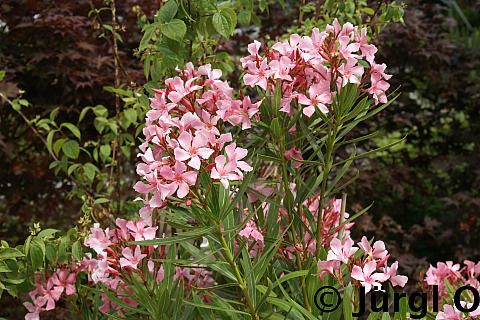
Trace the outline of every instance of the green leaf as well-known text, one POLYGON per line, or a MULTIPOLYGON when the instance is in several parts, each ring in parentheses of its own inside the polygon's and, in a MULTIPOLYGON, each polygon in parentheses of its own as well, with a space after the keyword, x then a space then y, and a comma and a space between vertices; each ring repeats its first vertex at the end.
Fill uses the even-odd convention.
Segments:
POLYGON ((37 270, 42 266, 44 262, 46 249, 45 247, 45 243, 41 240, 37 238, 36 238, 31 241, 29 251, 30 258, 32 263, 32 266, 33 270, 37 270))
POLYGON ((101 145, 100 148, 100 156, 102 160, 103 161, 105 162, 108 157, 109 157, 111 152, 111 148, 110 145, 101 145))
POLYGON ((53 122, 59 110, 59 107, 58 107, 54 109, 50 112, 49 119, 53 122))
POLYGON ((232 23, 231 26, 230 34, 234 34, 233 33, 237 24, 237 16, 235 12, 232 8, 228 7, 222 9, 221 12, 229 17, 232 23))
POLYGON ((79 152, 79 145, 77 141, 73 140, 69 140, 62 145, 62 150, 67 157, 74 159, 78 158, 79 152))
POLYGON ((151 240, 135 241, 131 243, 133 244, 141 245, 145 246, 160 245, 172 244, 190 240, 197 238, 199 236, 175 236, 166 238, 160 238, 151 240))
POLYGON ((159 16, 163 22, 170 22, 175 16, 177 12, 178 8, 178 6, 175 0, 171 0, 169 1, 163 5, 159 11, 159 16))
POLYGON ((65 127, 71 131, 74 135, 76 138, 81 139, 81 134, 79 129, 74 125, 70 123, 66 122, 60 125, 60 127, 65 127))
POLYGON ((249 11, 241 11, 238 15, 238 22, 242 24, 243 25, 248 27, 250 25, 251 17, 251 12, 249 11))
POLYGON ((5 262, 1 261, 0 262, 0 273, 4 273, 11 272, 13 271, 7 266, 5 262))
POLYGON ((46 256, 47 260, 51 263, 54 263, 56 259, 56 247, 51 243, 47 243, 46 246, 46 256))
POLYGON ((50 131, 47 136, 46 140, 46 144, 48 151, 52 152, 52 143, 54 135, 56 131, 50 131))
POLYGON ((72 248, 72 256, 78 260, 82 260, 83 256, 82 248, 80 243, 81 242, 77 241, 73 243, 72 248))
POLYGON ((214 14, 212 19, 213 25, 216 31, 226 38, 227 38, 233 33, 234 27, 232 19, 229 13, 227 13, 223 10, 214 14))
POLYGON ((187 300, 182 301, 186 304, 194 306, 198 308, 204 308, 213 310, 222 311, 229 313, 233 312, 234 313, 249 315, 248 313, 231 308, 227 308, 219 307, 216 306, 211 304, 199 303, 194 303, 187 300))
POLYGON ((149 24, 144 27, 144 33, 139 45, 139 51, 141 51, 145 48, 152 37, 153 33, 156 29, 156 25, 154 24, 149 24))
POLYGON ((351 283, 349 283, 345 290, 344 296, 343 299, 343 305, 344 319, 347 320, 353 320, 353 314, 352 316, 353 310, 353 304, 351 300, 350 299, 354 300, 354 288, 353 288, 351 283))
POLYGON ((53 146, 53 150, 56 155, 58 155, 59 151, 60 151, 62 146, 65 141, 66 140, 62 138, 55 141, 55 142, 53 146))
POLYGON ((368 7, 364 7, 366 8, 362 8, 359 10, 369 15, 373 15, 375 13, 373 9, 368 7))
POLYGON ((85 173, 87 177, 90 181, 94 181, 93 180, 95 176, 95 172, 99 170, 98 169, 94 164, 90 163, 85 163, 83 167, 85 173))
POLYGON ((78 121, 79 124, 83 119, 88 111, 89 110, 93 108, 89 106, 90 107, 87 107, 83 108, 80 114, 78 121))
POLYGON ((0 248, 0 259, 4 260, 7 259, 14 259, 20 257, 24 257, 24 254, 18 250, 13 248, 0 248))
POLYGON ((1 70, 0 73, 0 81, 2 81, 3 80, 6 73, 6 71, 5 70, 1 70))
POLYGON ((162 25, 161 28, 162 33, 167 37, 176 41, 181 41, 185 35, 186 31, 186 27, 185 23, 181 20, 177 19, 174 19, 169 22, 162 25))
POLYGON ((95 204, 100 204, 109 202, 111 200, 104 198, 99 198, 95 200, 94 203, 95 204))
POLYGON ((77 163, 74 164, 69 166, 67 171, 67 175, 71 175, 73 171, 77 169, 77 168, 81 166, 81 164, 77 163))
POLYGON ((126 119, 132 123, 132 124, 136 122, 137 118, 137 113, 135 109, 127 109, 124 111, 126 119))
POLYGON ((102 117, 106 118, 108 115, 108 109, 103 106, 104 105, 98 105, 93 108, 93 110, 94 112, 97 117, 102 117))
POLYGON ((99 116, 94 119, 94 126, 100 134, 102 132, 107 125, 109 125, 109 123, 107 119, 99 116))
POLYGON ((57 232, 61 231, 60 230, 54 229, 45 229, 38 233, 37 237, 40 238, 46 237, 54 234, 57 232))

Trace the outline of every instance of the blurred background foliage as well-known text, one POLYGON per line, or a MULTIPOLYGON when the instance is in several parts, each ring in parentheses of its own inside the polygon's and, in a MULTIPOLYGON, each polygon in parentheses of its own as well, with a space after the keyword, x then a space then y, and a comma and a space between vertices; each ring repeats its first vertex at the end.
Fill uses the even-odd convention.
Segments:
POLYGON ((3 0, 0 6, 0 69, 6 72, 0 84, 0 92, 16 104, 12 107, 3 100, 0 105, 0 238, 9 240, 12 245, 26 237, 35 220, 45 227, 68 230, 89 211, 94 220, 109 220, 120 208, 123 215, 134 214, 138 208, 132 186, 137 179, 135 171, 138 135, 148 103, 148 89, 170 75, 175 65, 191 60, 201 63, 209 62, 222 69, 232 81, 242 76, 236 62, 246 51, 246 45, 256 39, 266 42, 291 33, 308 34, 314 26, 321 27, 335 19, 369 26, 378 49, 379 61, 387 63, 393 89, 398 87, 402 93, 388 110, 357 130, 358 135, 374 129, 382 133, 372 142, 379 147, 407 134, 405 142, 370 159, 356 160, 355 166, 360 169, 360 177, 350 189, 348 209, 354 211, 375 202, 369 212, 357 221, 359 231, 386 241, 394 259, 402 261, 403 272, 413 276, 428 263, 445 260, 480 259, 480 241, 480 118, 480 6, 477 1, 377 1, 355 0, 329 1, 290 0, 235 1, 217 6, 213 11, 225 15, 230 23, 221 35, 212 30, 211 13, 203 14, 189 7, 176 17, 187 25, 182 39, 173 39, 162 28, 173 17, 159 17, 156 13, 165 1, 121 0, 116 5, 116 22, 104 1, 3 0), (101 206, 105 198, 117 199, 116 204, 108 209, 101 206), (50 153, 38 135, 49 141, 48 134, 53 131, 50 153), (117 131, 115 124, 119 124, 120 151, 115 156, 117 131), (111 25, 119 45, 115 54, 111 25), (117 56, 119 75, 115 79, 115 56, 117 56), (117 182, 114 171, 119 168, 122 177, 117 182), (114 89, 116 80, 123 85, 120 90, 114 89), (115 92, 121 100, 116 107, 115 92))

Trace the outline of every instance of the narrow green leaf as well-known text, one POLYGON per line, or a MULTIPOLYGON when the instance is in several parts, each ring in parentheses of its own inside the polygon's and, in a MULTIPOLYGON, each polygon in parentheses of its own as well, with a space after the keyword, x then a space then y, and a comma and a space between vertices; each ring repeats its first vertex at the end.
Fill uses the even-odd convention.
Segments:
POLYGON ((352 316, 353 310, 353 304, 351 300, 349 298, 354 299, 354 288, 353 288, 351 283, 350 282, 346 288, 343 299, 343 306, 344 320, 353 320, 353 314, 352 316))

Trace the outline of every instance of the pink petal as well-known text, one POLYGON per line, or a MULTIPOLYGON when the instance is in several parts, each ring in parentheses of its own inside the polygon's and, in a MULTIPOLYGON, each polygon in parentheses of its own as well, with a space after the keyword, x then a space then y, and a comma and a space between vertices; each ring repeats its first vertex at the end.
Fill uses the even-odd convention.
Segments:
POLYGON ((303 108, 303 112, 307 117, 311 117, 313 115, 315 108, 314 110, 314 106, 309 106, 305 108, 303 108))
POLYGON ((351 273, 351 277, 355 279, 360 281, 364 281, 364 275, 361 268, 358 266, 354 266, 351 273))
POLYGON ((200 148, 197 150, 197 154, 204 159, 208 159, 214 151, 213 149, 207 148, 200 148))
POLYGON ((182 147, 187 150, 191 148, 192 144, 191 146, 192 139, 191 134, 185 131, 184 130, 179 136, 177 140, 182 147))
POLYGON ((182 178, 190 185, 195 185, 197 178, 197 173, 192 171, 188 172, 186 172, 182 174, 182 178))
POLYGON ((181 182, 178 187, 177 194, 177 195, 179 198, 183 198, 189 193, 189 189, 188 185, 184 182, 181 182))
POLYGON ((201 162, 199 157, 194 155, 188 163, 189 166, 195 169, 199 170, 201 165, 201 162))
POLYGON ((183 149, 177 147, 177 148, 174 149, 174 154, 176 162, 177 161, 184 161, 190 159, 191 156, 190 153, 189 153, 183 149))

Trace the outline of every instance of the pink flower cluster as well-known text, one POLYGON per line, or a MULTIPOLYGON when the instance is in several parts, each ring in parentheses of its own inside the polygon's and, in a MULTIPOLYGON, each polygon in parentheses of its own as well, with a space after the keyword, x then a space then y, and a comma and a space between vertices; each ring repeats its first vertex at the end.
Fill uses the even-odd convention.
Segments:
MULTIPOLYGON (((460 320, 464 319, 471 320, 477 320, 480 316, 480 309, 478 308, 474 311, 467 315, 458 310, 455 306, 449 305, 447 304, 443 306, 443 310, 437 313, 435 320, 460 320)), ((470 303, 463 301, 461 301, 462 308, 463 307, 468 309, 472 308, 473 304, 474 303, 470 303)))
POLYGON ((43 278, 41 272, 37 272, 35 275, 35 289, 28 294, 33 302, 25 302, 24 305, 27 308, 28 312, 25 317, 26 320, 38 320, 40 311, 44 311, 53 310, 55 307, 55 302, 60 300, 62 294, 71 295, 76 292, 75 284, 77 273, 82 269, 74 263, 71 268, 62 267, 54 271, 51 275, 47 272, 43 272, 43 278))
MULTIPOLYGON (((313 216, 316 225, 319 216, 322 221, 321 242, 321 246, 327 246, 333 238, 338 236, 340 230, 349 236, 349 230, 355 223, 348 223, 340 226, 341 203, 341 199, 332 199, 329 205, 321 210, 321 215, 319 208, 320 194, 317 194, 315 197, 307 198, 303 204, 310 212, 313 216)), ((302 234, 303 239, 296 239, 302 243, 298 243, 293 246, 287 246, 285 249, 286 256, 290 259, 294 258, 295 251, 299 251, 301 255, 303 255, 306 260, 310 254, 310 256, 314 256, 316 251, 316 240, 310 222, 306 216, 305 211, 300 210, 300 212, 305 230, 302 234)), ((279 216, 279 222, 283 220, 281 231, 283 231, 288 221, 289 223, 287 213, 282 209, 280 209, 281 216, 279 216)), ((289 235, 285 234, 285 241, 289 242, 293 242, 289 235)), ((344 215, 344 220, 348 219, 349 214, 345 212, 344 215)))
POLYGON ((338 281, 342 281, 342 273, 341 264, 347 265, 351 277, 364 287, 366 292, 370 291, 372 287, 381 288, 381 284, 388 281, 394 286, 404 286, 408 280, 407 276, 397 275, 398 261, 388 266, 387 262, 390 255, 386 249, 383 241, 376 241, 372 246, 365 236, 357 243, 358 247, 354 246, 354 241, 348 236, 342 240, 338 238, 334 238, 330 243, 330 249, 327 254, 327 261, 318 261, 317 265, 320 269, 319 275, 323 278, 327 272, 338 281), (360 248, 364 253, 361 255, 355 255, 360 248))
MULTIPOLYGON (((133 306, 138 304, 127 296, 132 296, 132 289, 127 285, 125 280, 130 278, 129 274, 135 272, 144 280, 143 274, 148 271, 158 283, 164 280, 164 270, 162 262, 151 260, 165 258, 166 246, 141 246, 128 244, 129 242, 155 239, 158 227, 150 227, 142 218, 137 222, 124 220, 117 218, 116 223, 117 228, 103 230, 96 224, 91 229, 91 233, 85 241, 85 245, 96 252, 96 258, 89 257, 81 262, 89 275, 89 279, 95 283, 102 282, 124 302, 133 306)), ((203 287, 211 286, 214 282, 211 271, 204 270, 204 265, 197 268, 175 268, 174 280, 182 280, 186 294, 192 286, 203 287)), ((102 297, 103 304, 99 310, 106 313, 111 309, 127 312, 128 311, 115 304, 103 292, 102 297)))
MULTIPOLYGON (((26 316, 25 320, 38 320, 41 311, 54 309, 56 301, 60 299, 62 294, 71 295, 76 292, 75 283, 77 274, 81 272, 87 273, 89 282, 93 284, 102 283, 118 298, 127 304, 134 306, 139 305, 132 298, 133 290, 127 283, 133 273, 137 273, 140 279, 145 279, 144 274, 148 271, 156 282, 161 282, 164 278, 164 272, 163 263, 157 260, 165 258, 166 246, 140 246, 131 244, 129 242, 155 239, 158 227, 152 227, 140 218, 139 222, 116 219, 116 229, 102 229, 97 222, 91 229, 90 235, 84 240, 84 245, 94 251, 97 256, 93 257, 91 253, 87 253, 82 261, 72 261, 70 268, 62 267, 52 273, 44 272, 43 277, 41 273, 37 273, 35 281, 36 289, 30 292, 31 301, 23 303, 29 312, 26 316)), ((215 284, 211 271, 205 270, 204 266, 198 266, 194 268, 175 268, 174 280, 183 281, 185 291, 187 294, 192 286, 201 287, 207 287, 215 284)), ((111 301, 105 291, 101 296, 103 304, 99 309, 102 313, 111 310, 118 310, 120 315, 129 311, 111 301)), ((209 297, 203 296, 204 301, 209 297)))
POLYGON ((251 119, 257 115, 261 101, 253 104, 248 96, 238 99, 232 99, 233 90, 226 81, 220 81, 221 71, 217 69, 212 70, 210 65, 204 65, 195 70, 192 64, 188 63, 185 70, 177 69, 179 76, 165 80, 166 88, 155 91, 155 98, 151 99, 151 110, 146 113, 146 125, 143 131, 146 141, 139 147, 143 153, 139 154, 143 162, 137 165, 137 172, 147 183, 139 182, 133 187, 137 192, 146 195, 145 203, 149 209, 163 206, 168 201, 183 201, 170 198, 174 196, 181 199, 189 196, 190 188, 195 187, 199 173, 207 172, 212 179, 218 180, 228 189, 229 181, 242 180, 244 172, 252 171, 252 167, 243 160, 247 154, 247 150, 238 147, 232 141, 231 133, 227 133, 226 123, 246 129, 251 127, 251 119), (147 199, 152 191, 152 197, 147 199))
MULTIPOLYGON (((349 235, 349 230, 355 223, 348 223, 340 226, 341 199, 332 199, 328 207, 321 210, 322 228, 322 246, 328 245, 332 238, 336 237, 341 230, 345 235, 349 235)), ((316 238, 312 235, 313 230, 304 210, 299 210, 302 217, 303 224, 306 229, 302 234, 303 239, 297 239, 298 243, 280 248, 279 252, 285 261, 289 261, 295 257, 296 250, 307 259, 309 255, 315 255, 316 247, 316 238)), ((249 244, 254 246, 250 254, 255 255, 262 251, 263 245, 263 232, 257 225, 254 217, 246 223, 239 235, 249 238, 249 244)), ((314 217, 315 224, 321 211, 319 209, 320 193, 312 197, 306 199, 303 204, 310 212, 314 217)), ((250 187, 266 198, 271 197, 275 189, 263 183, 258 183, 250 186, 250 187)), ((280 207, 277 221, 281 226, 279 231, 281 235, 289 223, 289 218, 287 212, 280 207)), ((268 202, 263 202, 264 198, 252 192, 247 193, 249 202, 253 203, 257 201, 262 201, 261 205, 263 209, 264 214, 268 214, 269 206, 268 202)), ((292 182, 289 187, 293 194, 296 194, 296 185, 292 182)), ((289 234, 285 234, 284 240, 288 243, 293 243, 293 239, 290 238, 289 234)), ((348 219, 349 214, 344 212, 344 220, 348 219)), ((294 210, 298 210, 297 206, 294 210)))
POLYGON ((317 107, 323 113, 329 113, 332 99, 340 88, 350 83, 359 85, 358 90, 372 95, 376 104, 380 102, 385 103, 387 99, 385 92, 389 87, 388 81, 391 76, 385 73, 386 64, 378 64, 374 61, 377 48, 373 45, 367 43, 366 28, 359 29, 348 22, 342 27, 336 19, 332 25, 327 25, 326 30, 321 33, 317 28, 313 29, 311 37, 294 34, 287 40, 274 44, 271 48, 267 48, 263 56, 259 54, 261 43, 256 40, 247 47, 250 55, 240 59, 246 73, 244 77, 245 84, 253 87, 257 86, 266 92, 269 88, 272 92, 277 85, 281 86, 282 97, 279 110, 291 114, 295 111, 291 107, 291 102, 296 99, 303 108, 303 112, 307 117, 311 117, 317 107))
MULTIPOLYGON (((90 253, 87 253, 87 257, 81 262, 89 276, 89 280, 96 284, 100 282, 106 285, 112 292, 116 292, 117 297, 129 305, 136 306, 136 302, 129 298, 132 294, 132 290, 125 282, 127 275, 133 272, 141 273, 141 270, 146 266, 156 281, 163 281, 163 265, 149 260, 155 252, 154 246, 142 247, 128 243, 132 241, 150 240, 155 239, 158 227, 151 227, 142 219, 137 222, 116 218, 116 228, 112 229, 105 229, 100 228, 99 224, 94 224, 88 237, 84 243, 85 246, 94 250, 97 256, 94 259, 90 253)), ((107 312, 112 309, 122 312, 128 312, 128 311, 113 303, 108 297, 106 293, 102 293, 102 300, 104 304, 98 309, 102 312, 107 312)))
MULTIPOLYGON (((457 289, 463 286, 471 286, 480 292, 480 282, 478 278, 480 275, 480 262, 476 263, 465 259, 463 268, 461 268, 460 264, 455 264, 451 261, 437 263, 436 267, 430 265, 430 266, 425 275, 424 281, 430 286, 437 285, 439 289, 439 303, 446 301, 447 303, 443 305, 443 311, 439 312, 436 317, 437 320, 449 320, 472 319, 478 319, 480 316, 480 307, 468 315, 460 311, 455 307, 446 287, 445 280, 452 286, 452 288, 457 289)), ((461 305, 467 308, 471 308, 472 304, 468 301, 461 301, 461 305)))

